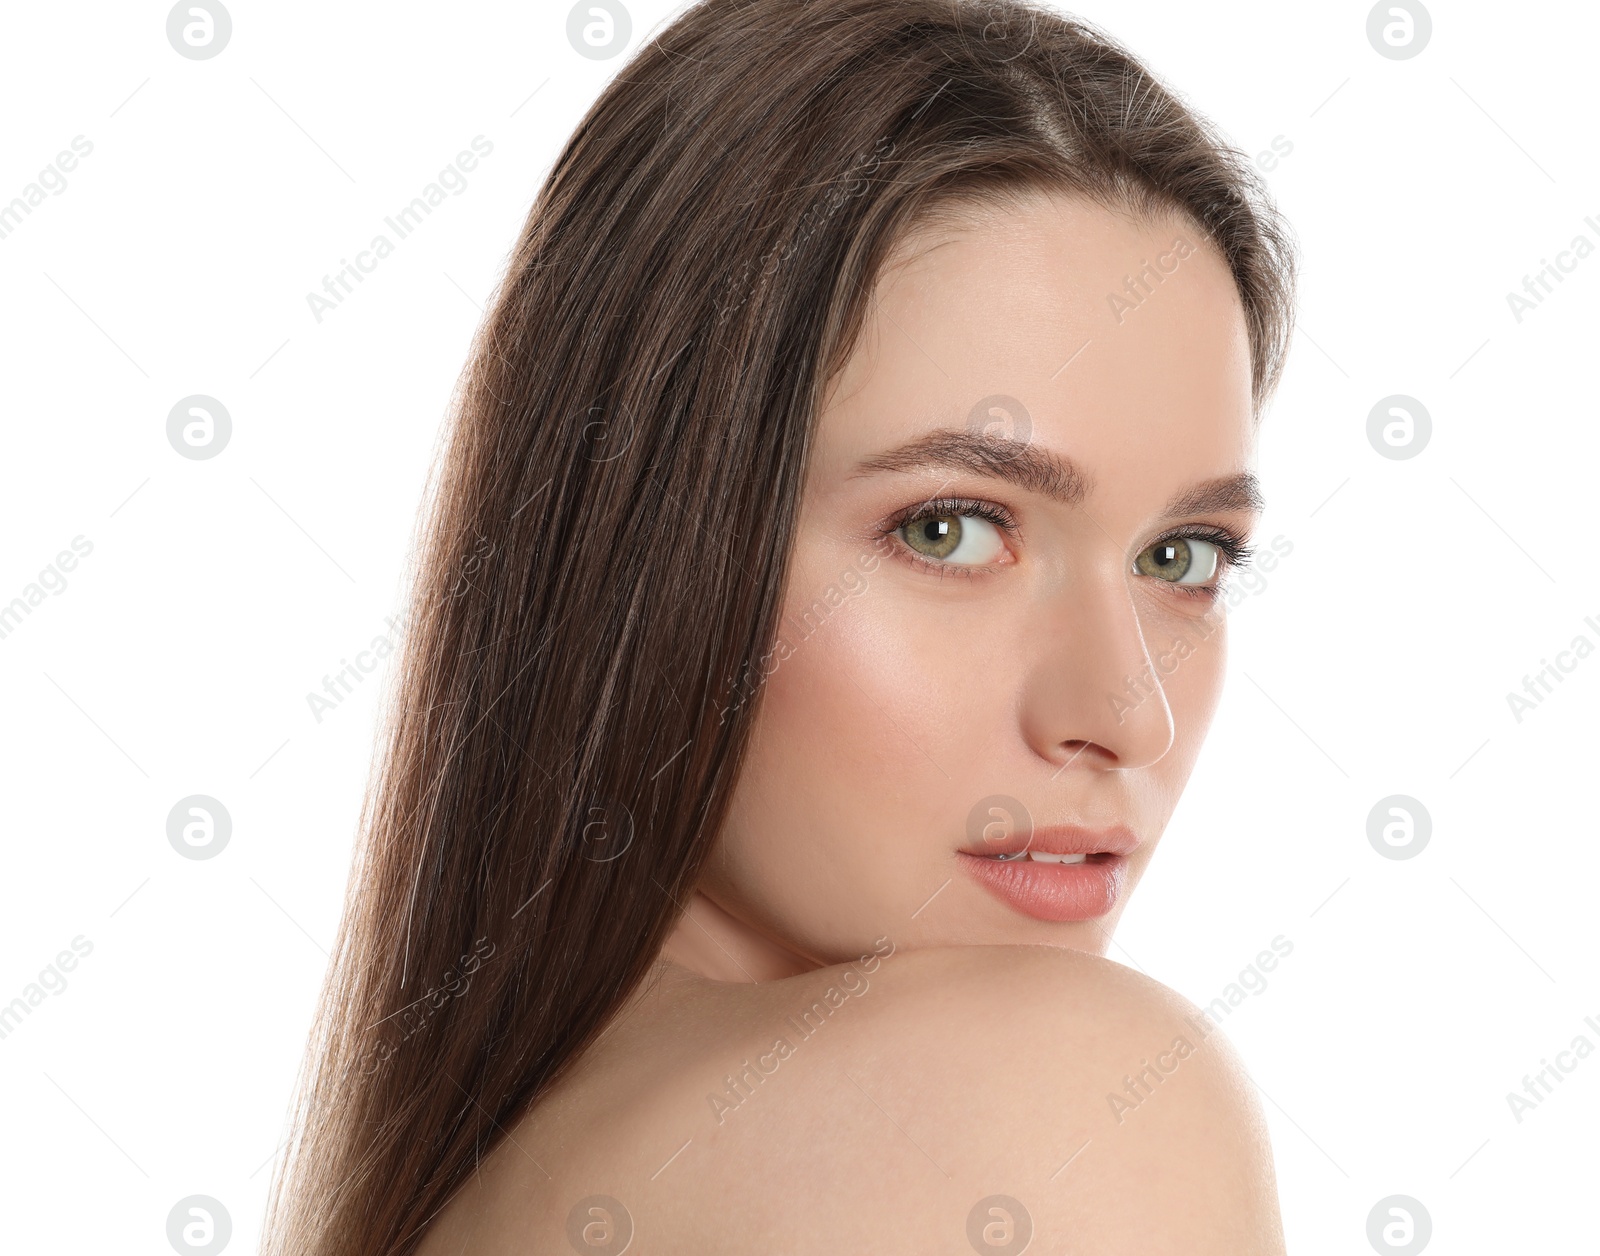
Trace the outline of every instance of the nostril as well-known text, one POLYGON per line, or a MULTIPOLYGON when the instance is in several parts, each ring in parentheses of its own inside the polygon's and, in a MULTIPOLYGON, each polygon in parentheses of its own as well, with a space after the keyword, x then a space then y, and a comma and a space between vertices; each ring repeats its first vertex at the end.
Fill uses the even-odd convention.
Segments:
POLYGON ((1072 739, 1061 743, 1061 748, 1067 753, 1067 760, 1062 766, 1066 766, 1080 757, 1094 745, 1092 741, 1080 739, 1072 739))
POLYGON ((1058 776, 1074 764, 1080 761, 1085 752, 1096 744, 1092 741, 1081 739, 1070 739, 1060 743, 1061 750, 1065 751, 1065 757, 1056 769, 1052 779, 1058 776))

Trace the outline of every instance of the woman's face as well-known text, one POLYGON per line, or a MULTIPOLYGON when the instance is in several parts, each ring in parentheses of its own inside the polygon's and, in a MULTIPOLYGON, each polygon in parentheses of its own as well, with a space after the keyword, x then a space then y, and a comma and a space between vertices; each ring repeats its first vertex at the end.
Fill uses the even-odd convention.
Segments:
POLYGON ((974 209, 967 225, 916 232, 881 277, 860 345, 832 387, 819 422, 795 546, 781 639, 762 667, 753 745, 701 891, 701 907, 740 951, 828 964, 861 955, 886 936, 899 948, 962 943, 1042 943, 1101 953, 1186 784, 1218 699, 1226 655, 1219 584, 1255 522, 1250 352, 1242 307, 1224 260, 1191 226, 1170 218, 1142 222, 1069 197, 1039 194, 1019 208, 974 209))

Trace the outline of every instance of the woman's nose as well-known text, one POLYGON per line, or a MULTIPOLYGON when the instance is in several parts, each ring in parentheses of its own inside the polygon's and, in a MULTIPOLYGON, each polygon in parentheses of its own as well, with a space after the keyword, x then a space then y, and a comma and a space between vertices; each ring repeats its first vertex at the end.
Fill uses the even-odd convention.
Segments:
POLYGON ((1106 571, 1089 583, 1080 582, 1053 595, 1051 609, 1040 617, 1038 647, 1031 659, 1022 706, 1026 737, 1039 755, 1051 761, 1124 770, 1147 766, 1162 758, 1174 742, 1174 723, 1158 669, 1153 663, 1128 578, 1106 571))

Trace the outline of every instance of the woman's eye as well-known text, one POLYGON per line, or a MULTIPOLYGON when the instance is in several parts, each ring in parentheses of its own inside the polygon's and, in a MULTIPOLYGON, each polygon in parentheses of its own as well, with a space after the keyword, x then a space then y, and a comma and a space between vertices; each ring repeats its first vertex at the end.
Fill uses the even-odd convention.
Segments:
POLYGON ((999 528, 988 520, 974 515, 941 514, 908 521, 897 530, 902 540, 919 555, 933 561, 958 566, 982 566, 995 562, 1006 550, 999 528))
POLYGON ((1146 549, 1135 559, 1135 570, 1139 573, 1178 585, 1205 585, 1214 580, 1222 566, 1222 551, 1217 544, 1195 537, 1167 539, 1146 549))

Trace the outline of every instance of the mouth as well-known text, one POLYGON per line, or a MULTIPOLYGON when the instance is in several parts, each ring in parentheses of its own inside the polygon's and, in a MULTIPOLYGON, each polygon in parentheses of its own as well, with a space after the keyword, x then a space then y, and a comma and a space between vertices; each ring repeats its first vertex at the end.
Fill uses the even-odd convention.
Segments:
POLYGON ((1096 831, 1073 827, 1024 831, 986 844, 986 849, 959 851, 956 859, 964 871, 1010 909, 1036 920, 1055 923, 1090 920, 1105 916, 1117 905, 1126 881, 1129 856, 1138 843, 1137 837, 1124 827, 1096 831))
POLYGON ((1016 853, 981 856, 1001 862, 1013 862, 1021 860, 1036 862, 1063 864, 1083 863, 1091 857, 1089 853, 1063 854, 1051 854, 1041 851, 1021 851, 1016 853))

